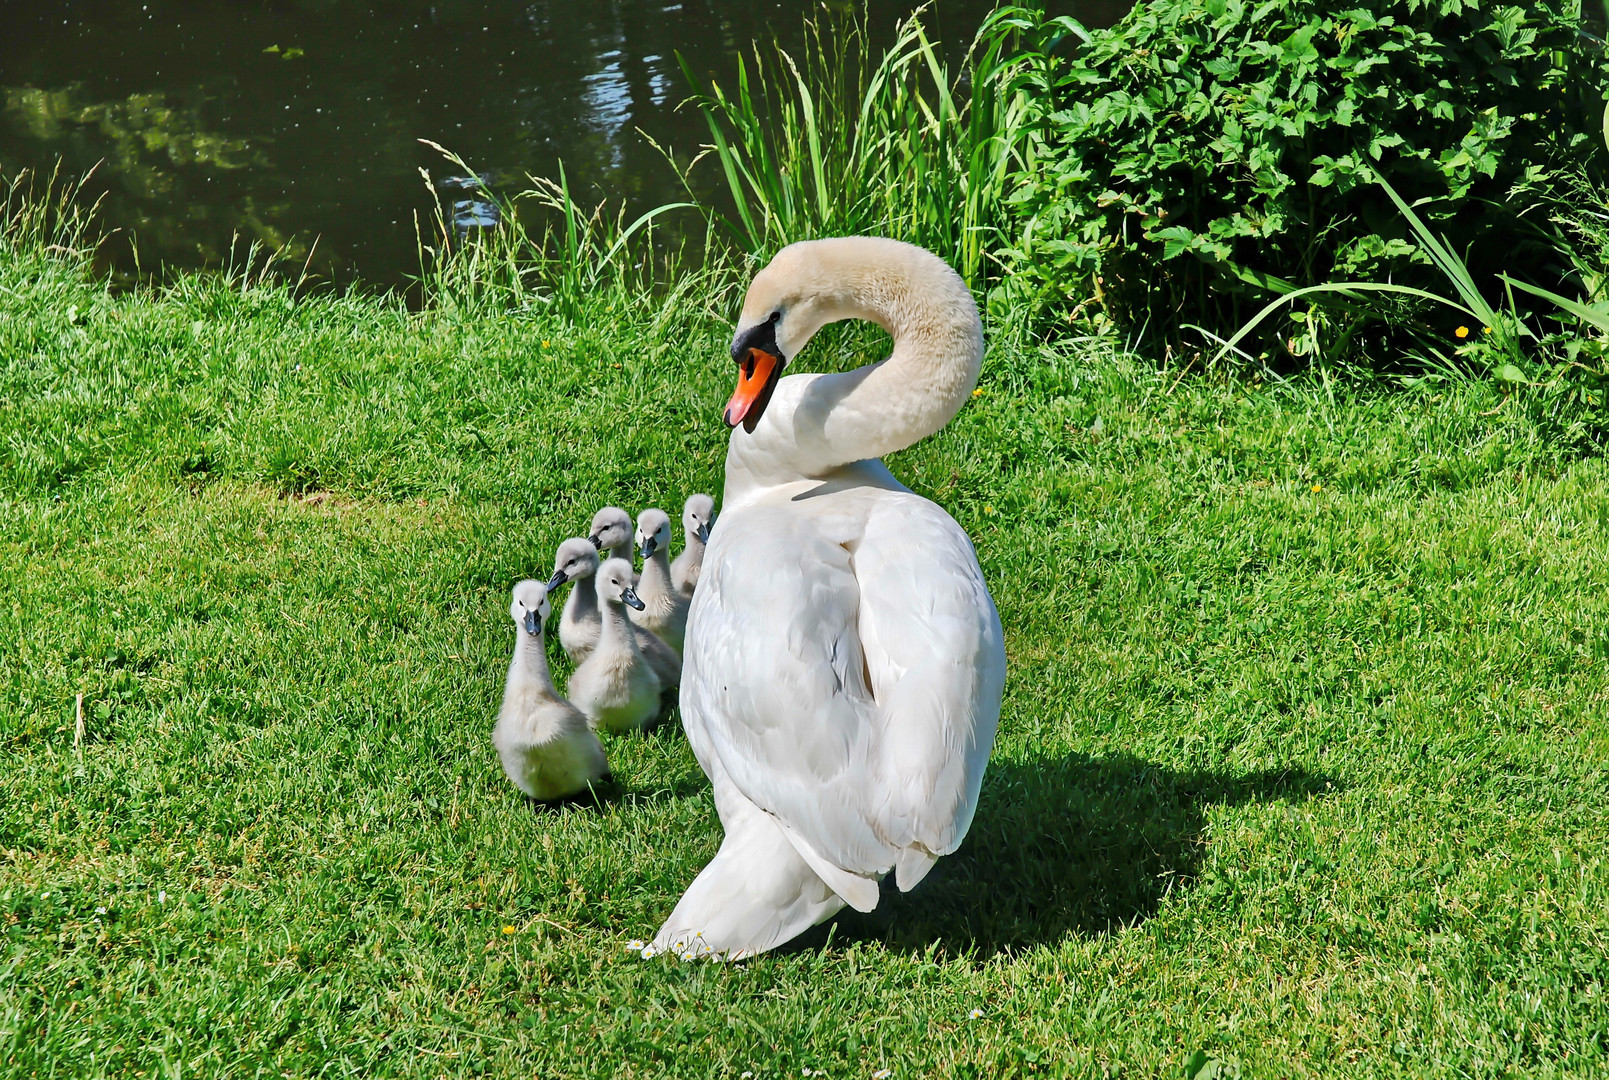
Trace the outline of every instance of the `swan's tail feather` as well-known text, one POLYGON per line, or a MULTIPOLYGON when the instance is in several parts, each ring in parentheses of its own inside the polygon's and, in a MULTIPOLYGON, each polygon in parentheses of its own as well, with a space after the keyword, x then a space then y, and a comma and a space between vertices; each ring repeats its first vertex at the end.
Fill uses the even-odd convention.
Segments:
POLYGON ((937 856, 917 844, 901 849, 895 869, 895 877, 896 883, 901 892, 908 892, 923 880, 937 860, 937 856))
POLYGON ((844 900, 831 890, 798 854, 773 817, 751 806, 735 820, 726 820, 727 833, 718 853, 693 882, 652 941, 658 951, 736 959, 768 951, 832 916, 844 906, 844 900))

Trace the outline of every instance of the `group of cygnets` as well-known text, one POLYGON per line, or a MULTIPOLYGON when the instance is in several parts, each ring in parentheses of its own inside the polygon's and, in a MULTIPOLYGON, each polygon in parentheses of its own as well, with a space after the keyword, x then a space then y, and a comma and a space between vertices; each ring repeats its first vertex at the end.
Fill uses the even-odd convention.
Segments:
POLYGON ((519 629, 493 740, 508 778, 529 797, 545 801, 577 794, 610 774, 597 729, 616 733, 640 731, 660 714, 663 694, 680 685, 684 636, 690 601, 696 588, 713 519, 714 500, 705 493, 689 497, 683 511, 683 548, 673 563, 670 559, 671 521, 659 508, 641 511, 634 535, 630 515, 618 507, 604 507, 593 518, 588 536, 566 539, 557 549, 553 574, 547 582, 526 579, 514 586, 510 614, 519 629), (551 613, 550 593, 567 583, 572 585, 559 621, 560 643, 575 667, 562 698, 554 686, 545 655, 545 624, 551 613), (640 578, 630 558, 633 542, 644 560, 640 578))

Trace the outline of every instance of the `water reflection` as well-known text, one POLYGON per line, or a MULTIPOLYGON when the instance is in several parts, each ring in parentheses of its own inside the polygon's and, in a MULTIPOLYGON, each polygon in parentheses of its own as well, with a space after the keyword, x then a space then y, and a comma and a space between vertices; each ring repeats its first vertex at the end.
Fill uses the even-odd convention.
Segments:
MULTIPOLYGON (((58 156, 76 174, 98 163, 108 223, 137 240, 144 266, 217 264, 226 258, 233 234, 286 249, 300 261, 318 237, 314 266, 330 277, 393 283, 415 268, 413 213, 429 208, 417 169, 428 167, 443 189, 448 170, 417 138, 435 139, 487 173, 481 183, 515 185, 526 172, 551 175, 562 157, 575 188, 597 198, 659 203, 676 197, 671 171, 638 129, 689 158, 708 134, 697 114, 673 108, 687 93, 677 54, 696 72, 728 79, 737 53, 759 39, 797 48, 803 15, 820 6, 764 0, 571 0, 393 0, 385 5, 333 0, 60 0, 50 4, 4 2, 0 8, 0 168, 50 167, 58 156)), ((930 25, 947 43, 965 43, 993 2, 943 0, 931 12, 930 25)), ((466 186, 455 193, 454 218, 461 228, 484 227, 489 204, 466 186)), ((1095 25, 1118 18, 1128 0, 1085 0, 1061 6, 1095 25)), ((869 0, 869 25, 885 34, 916 4, 869 0)), ((126 266, 128 246, 111 247, 126 266)))
POLYGON ((488 190, 492 182, 490 173, 468 176, 449 176, 435 182, 438 189, 447 195, 450 201, 450 221, 461 244, 473 230, 496 227, 501 219, 501 212, 496 202, 488 197, 488 190), (466 197, 453 197, 460 194, 466 197))

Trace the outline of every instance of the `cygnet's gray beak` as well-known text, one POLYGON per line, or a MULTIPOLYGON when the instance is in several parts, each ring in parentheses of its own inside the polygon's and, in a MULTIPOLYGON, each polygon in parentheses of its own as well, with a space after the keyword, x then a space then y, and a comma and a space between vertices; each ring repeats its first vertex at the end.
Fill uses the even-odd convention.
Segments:
POLYGON ((640 550, 641 557, 646 560, 652 556, 657 547, 656 537, 650 536, 644 541, 640 550))
POLYGON ((622 596, 622 600, 634 609, 640 611, 645 610, 645 605, 640 599, 633 588, 628 587, 623 590, 622 596))
POLYGON ((588 540, 596 550, 602 550, 601 535, 599 534, 588 535, 588 540))
POLYGON ((701 523, 696 531, 696 535, 700 543, 707 543, 710 535, 710 524, 706 523, 701 523))
POLYGON ((546 591, 551 592, 569 580, 564 570, 562 569, 556 569, 553 575, 546 584, 546 591))
POLYGON ((524 620, 524 628, 528 634, 534 636, 538 635, 540 628, 540 623, 538 617, 538 612, 534 610, 528 610, 525 615, 524 620))

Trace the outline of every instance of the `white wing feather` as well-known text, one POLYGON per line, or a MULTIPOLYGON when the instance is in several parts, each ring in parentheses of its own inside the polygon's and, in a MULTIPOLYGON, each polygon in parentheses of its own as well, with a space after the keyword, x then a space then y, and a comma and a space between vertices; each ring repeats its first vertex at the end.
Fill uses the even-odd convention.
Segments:
POLYGON ((967 537, 941 508, 893 484, 893 488, 861 488, 729 512, 706 553, 703 578, 695 600, 682 712, 696 753, 714 757, 741 797, 775 817, 800 855, 843 898, 864 911, 876 905, 876 880, 897 866, 900 887, 914 885, 936 856, 953 851, 969 827, 996 725, 1005 663, 1000 625, 967 537), (720 672, 719 686, 703 677, 720 672))

